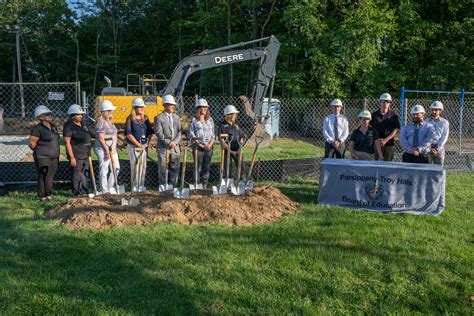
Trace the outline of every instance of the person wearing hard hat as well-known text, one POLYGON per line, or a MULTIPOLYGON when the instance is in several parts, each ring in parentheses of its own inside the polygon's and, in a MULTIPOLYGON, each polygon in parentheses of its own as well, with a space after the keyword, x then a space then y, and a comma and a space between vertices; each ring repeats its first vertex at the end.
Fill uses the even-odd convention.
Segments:
POLYGON ((96 121, 95 130, 95 137, 94 150, 98 158, 99 164, 99 180, 101 189, 101 193, 106 193, 117 194, 115 187, 115 181, 113 173, 111 160, 113 158, 117 176, 120 170, 120 166, 117 151, 117 129, 113 123, 113 112, 116 108, 110 100, 103 100, 99 107, 100 115, 96 121))
POLYGON ((150 139, 153 134, 153 129, 149 119, 145 114, 144 111, 145 104, 142 98, 134 98, 132 101, 132 108, 130 114, 126 119, 125 126, 125 133, 127 140, 127 150, 130 163, 131 179, 139 179, 140 183, 136 183, 136 181, 131 181, 136 185, 131 189, 135 192, 142 192, 146 191, 145 183, 146 167, 146 158, 148 150, 148 144, 150 139), (142 173, 137 176, 134 174, 135 170, 135 165, 137 157, 136 150, 144 150, 143 154, 144 158, 138 160, 138 170, 142 173))
MULTIPOLYGON (((224 119, 221 123, 219 127, 219 140, 221 134, 228 134, 227 142, 225 143, 221 140, 221 145, 224 150, 224 157, 227 157, 227 153, 230 149, 230 156, 234 163, 237 169, 238 163, 238 151, 243 143, 244 141, 244 133, 240 127, 236 123, 238 116, 239 112, 234 105, 227 105, 224 109, 224 119)), ((224 174, 228 173, 227 172, 227 163, 224 164, 224 174)), ((230 171, 233 169, 229 167, 230 171)))
POLYGON ((430 153, 434 134, 434 126, 424 120, 425 111, 422 105, 415 105, 411 110, 412 122, 404 126, 400 131, 400 142, 404 152, 402 159, 403 162, 421 163, 428 163, 427 155, 430 153))
POLYGON ((192 145, 194 155, 196 147, 198 157, 194 157, 195 160, 198 159, 199 173, 201 181, 204 189, 207 189, 209 178, 210 168, 213 151, 213 146, 215 139, 215 128, 213 119, 210 115, 209 106, 207 100, 201 98, 196 101, 195 108, 195 114, 189 126, 189 138, 192 145))
POLYGON ((52 198, 53 181, 54 175, 57 169, 60 155, 59 144, 60 135, 57 128, 52 122, 52 118, 51 111, 45 106, 41 105, 35 108, 35 116, 40 122, 31 131, 28 143, 29 147, 33 150, 33 157, 38 176, 38 196, 41 201, 51 200, 52 198))
POLYGON ((159 176, 159 184, 162 185, 170 184, 176 187, 180 162, 180 152, 179 143, 181 139, 181 128, 180 119, 178 115, 174 113, 176 104, 175 98, 171 95, 165 95, 162 99, 164 110, 154 118, 154 132, 157 137, 157 153, 160 161, 159 176), (166 167, 166 149, 168 149, 170 153, 169 163, 166 167), (165 173, 167 167, 169 174, 168 179, 168 183, 165 183, 165 173))
POLYGON ((379 153, 378 160, 384 160, 381 151, 380 144, 377 140, 379 139, 377 132, 374 128, 369 126, 369 123, 372 118, 370 112, 366 110, 359 113, 360 125, 357 129, 353 131, 349 139, 348 146, 350 150, 351 154, 351 158, 357 160, 374 160, 374 153, 377 152, 379 153))
POLYGON ((325 141, 325 153, 324 158, 331 158, 344 159, 345 142, 349 134, 349 126, 348 121, 346 116, 341 114, 341 112, 343 105, 341 99, 333 99, 330 104, 332 107, 332 111, 333 113, 325 117, 323 124, 323 134, 325 141))
POLYGON ((426 121, 434 126, 434 136, 430 151, 428 155, 428 159, 430 163, 438 164, 444 166, 445 155, 445 151, 444 146, 448 140, 449 134, 449 122, 445 119, 441 117, 441 113, 443 112, 444 108, 443 104, 439 101, 434 101, 430 106, 431 113, 431 117, 426 120, 426 121))
MULTIPOLYGON (((399 116, 393 112, 390 108, 392 101, 392 96, 388 93, 383 93, 379 99, 379 109, 372 113, 372 118, 370 125, 375 128, 379 136, 379 141, 382 151, 384 161, 393 161, 394 151, 394 139, 400 129, 400 125, 399 116)), ((379 161, 378 153, 376 150, 375 155, 375 159, 379 161)))
POLYGON ((67 157, 73 170, 72 183, 72 189, 74 196, 85 196, 88 192, 89 164, 89 159, 91 148, 91 135, 89 130, 83 123, 83 114, 85 113, 79 105, 74 104, 69 107, 68 112, 69 117, 63 128, 63 134, 67 157))

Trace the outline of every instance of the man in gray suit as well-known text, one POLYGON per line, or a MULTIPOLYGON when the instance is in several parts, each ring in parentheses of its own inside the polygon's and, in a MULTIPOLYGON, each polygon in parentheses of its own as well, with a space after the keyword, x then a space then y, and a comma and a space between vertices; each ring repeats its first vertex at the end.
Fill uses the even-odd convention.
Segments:
POLYGON ((164 108, 163 112, 158 115, 154 118, 154 131, 157 137, 157 153, 160 161, 159 176, 159 185, 165 185, 166 156, 165 152, 167 147, 170 153, 168 183, 176 187, 180 160, 180 152, 179 143, 181 139, 181 128, 179 116, 174 114, 176 102, 172 95, 165 95, 162 100, 164 108))

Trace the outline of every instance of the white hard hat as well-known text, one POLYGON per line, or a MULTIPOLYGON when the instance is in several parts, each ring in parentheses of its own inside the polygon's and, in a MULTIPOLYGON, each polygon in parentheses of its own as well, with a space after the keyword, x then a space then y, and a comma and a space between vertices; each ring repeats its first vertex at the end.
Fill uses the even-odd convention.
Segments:
POLYGON ((34 114, 36 118, 37 118, 42 115, 47 113, 51 113, 51 110, 47 107, 43 105, 36 106, 34 114))
POLYGON ((195 104, 195 108, 202 107, 208 107, 208 103, 205 99, 201 98, 197 100, 195 104))
POLYGON ((80 106, 76 104, 72 104, 68 109, 68 115, 80 114, 84 114, 85 113, 80 106))
POLYGON ((134 98, 132 101, 132 107, 145 107, 145 104, 142 98, 134 98))
POLYGON ((107 100, 103 100, 105 101, 102 101, 99 107, 99 109, 101 112, 104 111, 114 111, 116 108, 111 101, 107 100))
POLYGON ((171 95, 165 95, 164 97, 163 95, 162 102, 164 104, 170 104, 175 105, 177 104, 174 97, 171 95))
POLYGON ((432 109, 437 109, 444 110, 444 106, 443 106, 442 102, 438 101, 434 101, 430 106, 429 108, 432 109))
POLYGON ((341 100, 339 99, 333 99, 330 104, 332 106, 340 106, 342 107, 343 105, 341 100))
POLYGON ((360 112, 358 116, 360 117, 358 118, 366 118, 371 119, 371 114, 368 110, 364 110, 360 112))
POLYGON ((227 115, 239 113, 239 112, 236 108, 235 106, 231 105, 227 105, 224 110, 224 115, 227 115))
POLYGON ((410 113, 413 114, 421 113, 425 113, 425 108, 424 110, 423 106, 416 104, 418 105, 413 106, 410 113))
POLYGON ((392 101, 392 98, 390 94, 388 93, 384 93, 380 96, 379 100, 382 101, 392 101))

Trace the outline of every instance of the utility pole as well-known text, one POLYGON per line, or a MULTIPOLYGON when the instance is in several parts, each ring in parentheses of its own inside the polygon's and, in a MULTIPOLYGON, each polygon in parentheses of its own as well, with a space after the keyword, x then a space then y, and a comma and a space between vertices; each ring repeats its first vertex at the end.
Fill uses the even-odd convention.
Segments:
MULTIPOLYGON (((7 28, 11 33, 15 33, 16 41, 16 65, 18 76, 19 87, 20 91, 21 113, 21 117, 22 119, 26 118, 25 104, 24 95, 24 90, 22 76, 21 58, 20 49, 20 30, 19 19, 17 13, 13 14, 16 23, 12 30, 7 24, 7 28)), ((15 73, 14 71, 13 77, 15 80, 15 73)))

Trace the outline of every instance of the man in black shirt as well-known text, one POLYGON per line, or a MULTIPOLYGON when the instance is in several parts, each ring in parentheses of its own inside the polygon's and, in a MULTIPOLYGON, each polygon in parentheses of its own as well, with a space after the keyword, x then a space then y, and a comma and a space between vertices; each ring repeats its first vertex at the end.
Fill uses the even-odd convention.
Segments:
MULTIPOLYGON (((379 110, 372 113, 372 119, 370 125, 375 128, 379 137, 380 137, 379 142, 381 146, 384 161, 393 161, 394 151, 394 138, 400 129, 400 123, 398 115, 391 111, 390 107, 392 100, 391 96, 387 93, 383 93, 380 97, 379 110)), ((375 159, 379 160, 378 154, 379 153, 375 152, 375 159)))

